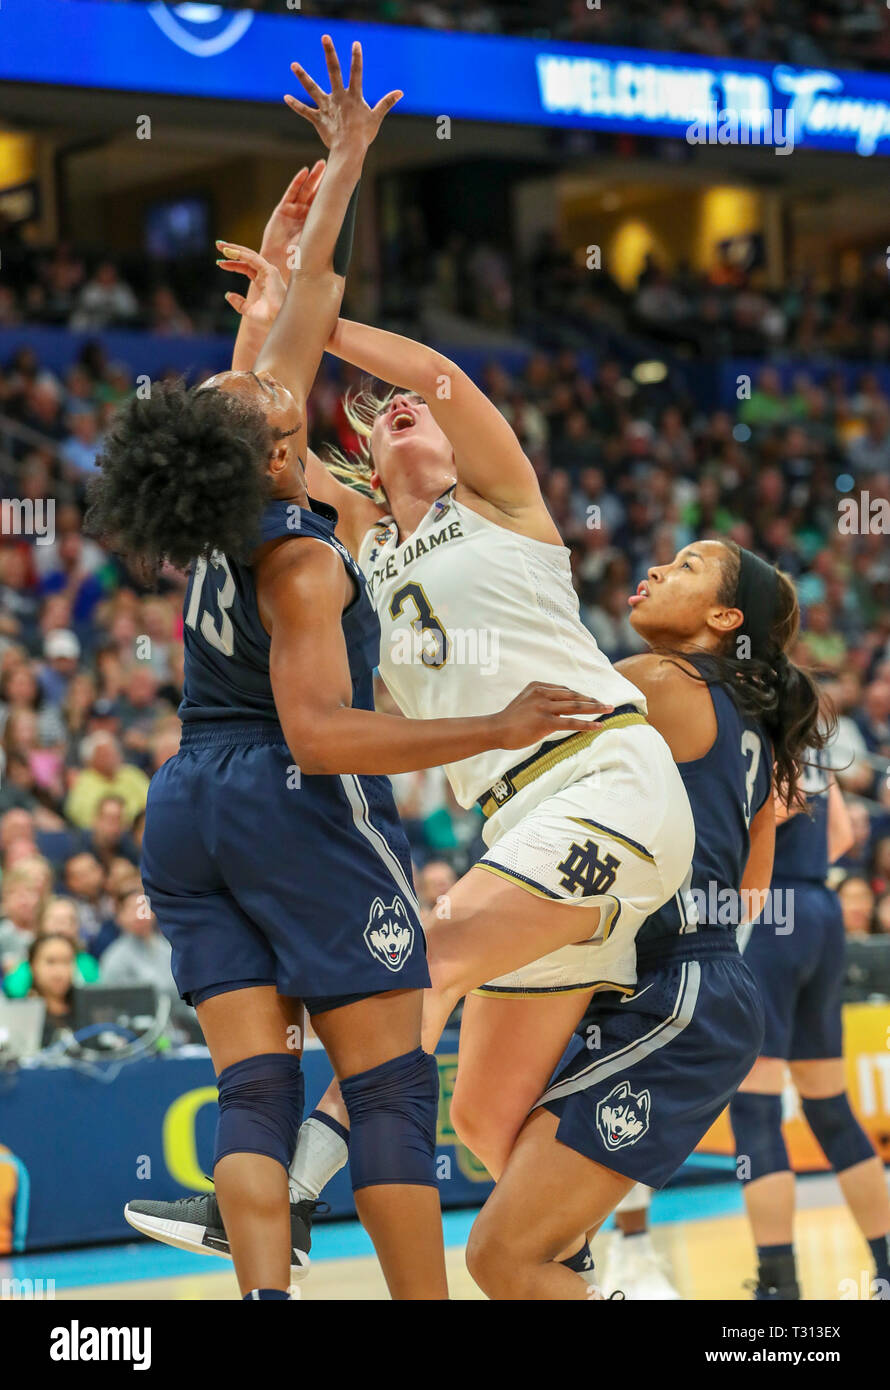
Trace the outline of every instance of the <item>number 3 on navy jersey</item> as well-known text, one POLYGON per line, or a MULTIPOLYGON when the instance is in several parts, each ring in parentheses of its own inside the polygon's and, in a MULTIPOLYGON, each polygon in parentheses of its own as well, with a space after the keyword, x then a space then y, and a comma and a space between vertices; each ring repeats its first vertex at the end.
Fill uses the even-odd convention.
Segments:
POLYGON ((743 758, 750 759, 746 772, 746 784, 745 813, 746 825, 750 826, 753 795, 760 763, 761 753, 761 741, 754 732, 747 730, 741 735, 741 750, 743 758))
MULTIPOLYGON (((234 631, 228 612, 236 596, 235 582, 223 553, 213 551, 209 562, 215 567, 224 571, 225 579, 221 589, 216 594, 216 604, 219 611, 219 629, 215 623, 212 614, 205 610, 201 618, 200 631, 207 642, 227 657, 231 657, 234 652, 234 631)), ((193 630, 197 628, 197 622, 208 566, 207 558, 201 557, 196 561, 190 601, 185 621, 193 630)))

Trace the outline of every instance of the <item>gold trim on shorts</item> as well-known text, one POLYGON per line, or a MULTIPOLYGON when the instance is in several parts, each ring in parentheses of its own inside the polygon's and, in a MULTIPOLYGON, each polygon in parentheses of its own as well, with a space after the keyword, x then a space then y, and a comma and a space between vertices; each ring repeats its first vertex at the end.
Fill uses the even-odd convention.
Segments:
POLYGON ((637 986, 625 986, 605 981, 578 985, 532 987, 526 990, 488 985, 481 985, 470 992, 480 996, 508 999, 521 999, 540 998, 546 995, 585 992, 595 993, 601 990, 608 990, 632 996, 637 986))
MULTIPOLYGON (((637 724, 647 724, 648 720, 641 712, 635 711, 609 717, 600 721, 588 731, 580 731, 549 748, 514 775, 508 770, 504 775, 510 782, 513 789, 511 796, 563 761, 590 746, 601 733, 613 729, 625 728, 637 724)), ((498 802, 491 789, 477 800, 486 820, 497 811, 505 801, 498 802)))
POLYGON ((600 834, 604 835, 620 844, 639 858, 655 866, 656 862, 654 856, 645 847, 617 832, 612 828, 588 818, 572 816, 570 820, 586 829, 591 829, 600 834))

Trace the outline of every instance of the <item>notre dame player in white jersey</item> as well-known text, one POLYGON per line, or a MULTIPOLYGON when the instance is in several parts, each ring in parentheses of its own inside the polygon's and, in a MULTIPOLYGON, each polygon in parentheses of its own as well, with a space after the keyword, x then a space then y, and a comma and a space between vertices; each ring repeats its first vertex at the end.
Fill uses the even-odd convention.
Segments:
MULTIPOLYGON (((666 742, 647 722, 645 696, 613 668, 580 620, 567 551, 544 502, 533 467, 502 414, 455 364, 433 350, 400 336, 341 319, 327 349, 374 377, 402 384, 384 401, 363 394, 347 407, 362 443, 361 457, 340 464, 353 486, 347 486, 312 455, 307 472, 310 493, 338 509, 337 535, 360 562, 381 622, 381 674, 405 715, 492 714, 532 679, 581 691, 606 706, 590 729, 514 751, 500 750, 452 763, 445 769, 460 805, 481 807, 487 853, 451 890, 444 908, 427 923, 432 988, 424 1014, 424 1046, 433 1049, 455 1004, 470 991, 487 984, 484 1018, 488 1046, 492 1030, 503 1030, 505 1048, 512 1046, 510 998, 537 999, 534 1073, 529 1083, 528 1106, 538 1099, 543 1056, 554 1067, 596 987, 632 990, 636 976, 634 935, 643 921, 681 887, 691 862, 695 834, 686 792, 666 742)), ((227 247, 224 267, 250 277, 249 296, 227 296, 258 334, 273 321, 285 287, 279 270, 247 248, 227 247)), ((330 1092, 320 1109, 345 1126, 345 1112, 330 1092)))

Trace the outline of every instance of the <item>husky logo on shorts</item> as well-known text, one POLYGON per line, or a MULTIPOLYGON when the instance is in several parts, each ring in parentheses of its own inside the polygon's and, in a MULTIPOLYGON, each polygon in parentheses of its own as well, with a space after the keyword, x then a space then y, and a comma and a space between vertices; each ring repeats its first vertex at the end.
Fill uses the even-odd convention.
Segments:
POLYGON ((613 1150, 635 1142, 649 1129, 650 1095, 647 1089, 635 1094, 628 1081, 622 1081, 597 1106, 597 1123, 607 1148, 613 1150))
POLYGON ((400 970, 411 951, 414 940, 414 929, 406 909, 400 898, 396 897, 388 907, 378 897, 372 904, 370 917, 364 932, 364 938, 372 954, 393 972, 400 970))

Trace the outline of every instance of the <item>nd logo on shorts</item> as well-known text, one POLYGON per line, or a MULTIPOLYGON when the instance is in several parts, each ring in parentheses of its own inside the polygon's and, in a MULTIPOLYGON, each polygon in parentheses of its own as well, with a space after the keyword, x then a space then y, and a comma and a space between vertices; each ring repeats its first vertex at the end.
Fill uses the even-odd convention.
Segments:
POLYGON ((648 1131, 651 1100, 647 1089, 637 1094, 632 1091, 629 1082, 623 1080, 598 1104, 596 1114, 598 1128, 607 1147, 612 1150, 634 1143, 648 1131))
POLYGON ((412 950, 414 939, 414 929, 404 904, 397 896, 389 906, 385 906, 381 898, 376 898, 372 904, 370 917, 363 934, 371 954, 393 972, 399 971, 412 950))

